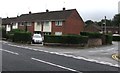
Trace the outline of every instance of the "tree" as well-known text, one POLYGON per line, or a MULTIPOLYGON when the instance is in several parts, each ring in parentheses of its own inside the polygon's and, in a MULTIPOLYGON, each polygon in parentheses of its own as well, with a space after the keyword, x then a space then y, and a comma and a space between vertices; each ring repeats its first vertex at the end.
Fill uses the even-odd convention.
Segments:
POLYGON ((113 19, 112 23, 116 26, 119 26, 120 24, 120 13, 118 14, 116 14, 113 19))
POLYGON ((95 23, 91 20, 88 20, 84 23, 87 24, 92 24, 95 23))

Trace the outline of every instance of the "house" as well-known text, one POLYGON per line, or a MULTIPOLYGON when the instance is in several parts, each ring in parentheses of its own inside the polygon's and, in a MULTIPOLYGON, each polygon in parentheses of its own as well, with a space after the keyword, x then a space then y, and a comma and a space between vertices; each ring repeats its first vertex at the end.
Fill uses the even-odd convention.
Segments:
MULTIPOLYGON (((17 16, 17 20, 16 17, 14 21, 14 18, 9 18, 12 22, 8 22, 8 23, 3 19, 4 23, 6 23, 8 24, 9 23, 10 25, 18 24, 18 26, 16 25, 16 28, 21 29, 23 29, 29 31, 33 33, 37 33, 50 34, 60 35, 69 34, 79 34, 82 30, 83 32, 84 24, 84 23, 82 19, 76 9, 65 10, 65 8, 62 9, 64 10, 56 11, 52 11, 46 10, 46 12, 34 13, 29 12, 29 14, 23 14, 18 17, 17 16)), ((10 31, 10 28, 9 29, 10 31)))
MULTIPOLYGON (((119 27, 115 26, 106 26, 106 33, 119 34, 120 34, 120 25, 119 27)), ((102 30, 105 31, 105 26, 101 26, 102 30)))
POLYGON ((7 16, 7 18, 3 18, 2 21, 2 27, 6 29, 7 32, 11 31, 13 29, 18 29, 17 17, 8 18, 7 16))
POLYGON ((102 28, 96 24, 94 23, 92 24, 86 24, 84 30, 86 32, 101 32, 102 30, 102 28))

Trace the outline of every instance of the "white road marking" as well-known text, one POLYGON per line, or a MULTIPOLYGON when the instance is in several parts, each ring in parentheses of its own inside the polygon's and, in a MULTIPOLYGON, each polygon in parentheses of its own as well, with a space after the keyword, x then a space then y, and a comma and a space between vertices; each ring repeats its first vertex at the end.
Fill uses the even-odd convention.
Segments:
POLYGON ((16 55, 20 55, 18 53, 14 52, 8 50, 0 49, 2 51, 10 53, 16 55))
MULTIPOLYGON (((120 67, 120 65, 118 64, 113 64, 109 62, 101 61, 93 59, 82 57, 78 56, 78 57, 73 55, 69 55, 61 53, 55 52, 51 52, 44 50, 35 49, 23 46, 14 45, 10 44, 7 45, 11 46, 18 47, 31 50, 43 52, 53 54, 59 55, 63 56, 70 57, 77 59, 80 59, 88 61, 97 63, 102 64, 103 64, 116 67, 120 67)), ((104 50, 98 50, 95 52, 104 51, 106 50, 104 50)), ((94 52, 96 51, 88 51, 90 52, 94 52)), ((112 49, 114 48, 110 49, 110 50, 114 50, 112 49)), ((108 49, 108 51, 109 51, 109 50, 108 49)))
POLYGON ((49 62, 38 59, 34 58, 30 58, 33 60, 44 63, 50 65, 55 66, 60 68, 65 69, 70 71, 79 72, 79 71, 66 67, 59 65, 49 62))

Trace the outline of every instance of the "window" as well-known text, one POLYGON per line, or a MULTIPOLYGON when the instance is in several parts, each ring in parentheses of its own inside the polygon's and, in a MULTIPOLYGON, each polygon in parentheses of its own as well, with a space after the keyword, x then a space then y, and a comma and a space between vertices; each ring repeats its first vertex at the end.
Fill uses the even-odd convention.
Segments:
POLYGON ((20 24, 20 26, 24 26, 24 23, 23 22, 18 24, 20 24))
POLYGON ((27 22, 27 26, 31 26, 32 25, 31 22, 27 22))
POLYGON ((62 32, 55 32, 55 35, 62 35, 62 32))
POLYGON ((45 25, 48 26, 49 26, 49 21, 44 22, 45 25))
POLYGON ((40 26, 41 23, 39 22, 37 22, 37 26, 40 26))
POLYGON ((56 21, 55 24, 57 26, 62 26, 62 21, 56 21))

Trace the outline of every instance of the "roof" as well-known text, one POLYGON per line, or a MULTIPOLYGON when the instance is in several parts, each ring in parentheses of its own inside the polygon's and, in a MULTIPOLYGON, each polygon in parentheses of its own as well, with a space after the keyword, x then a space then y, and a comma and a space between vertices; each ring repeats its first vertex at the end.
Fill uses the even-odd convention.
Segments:
POLYGON ((17 21, 17 17, 8 18, 7 16, 7 18, 3 18, 2 20, 2 24, 9 24, 17 21))
POLYGON ((48 12, 50 11, 46 12, 35 13, 27 14, 22 14, 19 18, 18 20, 21 21, 31 21, 29 22, 34 21, 45 21, 50 20, 48 21, 59 20, 64 20, 68 18, 72 12, 73 11, 77 9, 72 9, 70 10, 66 10, 56 11, 52 11, 48 12))
POLYGON ((102 30, 102 28, 98 25, 94 23, 95 24, 88 24, 84 27, 86 28, 90 26, 92 26, 97 29, 100 30, 102 30))

